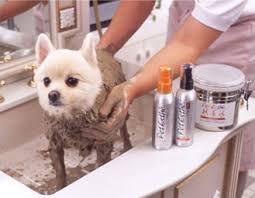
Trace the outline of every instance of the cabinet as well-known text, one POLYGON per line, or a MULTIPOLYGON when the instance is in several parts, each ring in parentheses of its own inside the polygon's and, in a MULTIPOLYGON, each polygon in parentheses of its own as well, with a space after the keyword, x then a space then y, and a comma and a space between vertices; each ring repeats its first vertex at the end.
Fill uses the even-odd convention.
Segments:
MULTIPOLYGON (((219 197, 222 192, 224 180, 224 176, 227 152, 227 144, 226 144, 219 148, 219 149, 213 157, 209 160, 200 168, 193 174, 183 181, 176 186, 174 190, 174 198, 215 198, 219 197)), ((166 197, 168 197, 167 194, 166 197)))
POLYGON ((223 189, 225 177, 226 164, 227 160, 228 143, 226 143, 221 146, 209 160, 202 166, 191 175, 176 185, 168 188, 163 191, 150 196, 147 198, 218 198, 223 197, 223 189))

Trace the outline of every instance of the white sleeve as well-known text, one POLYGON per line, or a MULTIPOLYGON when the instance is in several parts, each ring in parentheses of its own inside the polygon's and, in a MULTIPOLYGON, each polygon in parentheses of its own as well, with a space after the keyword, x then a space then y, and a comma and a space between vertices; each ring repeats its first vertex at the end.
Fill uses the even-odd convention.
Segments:
POLYGON ((205 25, 223 32, 227 30, 230 26, 236 22, 241 15, 248 1, 249 0, 195 0, 195 6, 193 11, 192 12, 192 16, 199 21, 205 25))

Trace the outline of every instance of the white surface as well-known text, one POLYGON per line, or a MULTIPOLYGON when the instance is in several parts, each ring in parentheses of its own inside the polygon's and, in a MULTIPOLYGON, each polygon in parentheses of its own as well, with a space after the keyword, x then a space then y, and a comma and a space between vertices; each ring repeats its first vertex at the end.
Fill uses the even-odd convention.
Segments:
POLYGON ((245 80, 245 76, 242 71, 236 68, 227 65, 219 64, 202 64, 204 65, 199 65, 194 68, 193 72, 194 78, 194 82, 195 86, 201 89, 210 91, 221 92, 227 92, 240 90, 244 86, 245 80))
POLYGON ((35 192, 34 192, 30 189, 22 184, 18 182, 12 178, 0 171, 0 197, 3 198, 34 198, 40 197, 42 196, 35 192))

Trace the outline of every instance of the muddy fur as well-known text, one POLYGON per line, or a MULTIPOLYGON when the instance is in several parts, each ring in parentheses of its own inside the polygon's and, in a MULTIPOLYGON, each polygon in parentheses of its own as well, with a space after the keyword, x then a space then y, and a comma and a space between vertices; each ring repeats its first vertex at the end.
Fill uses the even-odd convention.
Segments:
MULTIPOLYGON (((111 160, 111 154, 113 147, 114 140, 118 137, 116 132, 116 136, 113 136, 112 139, 105 141, 98 141, 90 136, 92 135, 87 130, 100 121, 99 114, 99 110, 110 91, 113 87, 125 81, 125 78, 122 72, 120 64, 108 53, 102 50, 98 50, 97 53, 98 64, 103 78, 103 85, 99 94, 92 108, 84 114, 78 109, 72 111, 73 119, 67 119, 63 116, 58 118, 50 116, 45 112, 44 114, 46 130, 46 135, 49 141, 49 149, 54 168, 56 171, 57 185, 57 189, 63 188, 66 184, 66 175, 64 161, 64 148, 69 148, 73 147, 78 149, 81 155, 85 157, 90 153, 92 149, 96 149, 97 153, 97 165, 99 166, 111 160)), ((129 139, 129 135, 127 131, 126 122, 120 130, 120 136, 122 137, 124 144, 124 152, 132 147, 129 139)))

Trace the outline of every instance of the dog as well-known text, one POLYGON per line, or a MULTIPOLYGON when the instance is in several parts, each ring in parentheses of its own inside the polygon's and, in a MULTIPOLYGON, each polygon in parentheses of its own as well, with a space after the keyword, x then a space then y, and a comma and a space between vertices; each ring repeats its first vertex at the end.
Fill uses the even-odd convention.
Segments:
MULTIPOLYGON (((39 102, 43 110, 46 129, 46 136, 49 141, 49 151, 53 166, 56 172, 56 186, 58 190, 66 186, 66 174, 64 160, 64 148, 78 148, 81 155, 86 156, 90 153, 92 149, 96 149, 97 157, 97 165, 100 166, 111 160, 111 153, 113 149, 114 138, 98 141, 95 134, 90 134, 89 129, 100 122, 99 110, 112 88, 126 80, 122 72, 120 64, 108 52, 101 50, 96 50, 96 42, 92 35, 88 34, 85 38, 80 50, 55 49, 50 40, 45 34, 41 34, 38 38, 35 49, 38 67, 34 77, 37 87, 39 102), (107 64, 104 64, 104 60, 107 60, 107 64)), ((126 123, 119 129, 123 142, 125 151, 132 147, 127 129, 126 123)))

